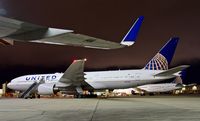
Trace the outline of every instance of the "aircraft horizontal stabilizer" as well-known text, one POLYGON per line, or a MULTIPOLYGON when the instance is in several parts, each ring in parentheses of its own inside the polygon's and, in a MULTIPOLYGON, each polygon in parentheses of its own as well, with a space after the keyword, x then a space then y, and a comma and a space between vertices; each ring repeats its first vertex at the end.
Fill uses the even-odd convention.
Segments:
POLYGON ((189 67, 189 65, 183 65, 173 68, 170 69, 162 72, 155 75, 153 76, 161 76, 159 77, 164 76, 170 76, 174 74, 178 73, 185 69, 189 67))

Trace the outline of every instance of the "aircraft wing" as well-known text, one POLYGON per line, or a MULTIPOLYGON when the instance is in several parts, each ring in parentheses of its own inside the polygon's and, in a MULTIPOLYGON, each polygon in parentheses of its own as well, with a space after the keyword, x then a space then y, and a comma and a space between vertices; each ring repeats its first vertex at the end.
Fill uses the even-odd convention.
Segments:
POLYGON ((171 76, 180 72, 185 69, 189 67, 189 65, 184 65, 180 66, 177 67, 173 68, 172 68, 168 70, 166 70, 162 72, 155 75, 153 76, 171 76))
POLYGON ((88 48, 105 49, 114 49, 121 48, 125 47, 125 45, 118 43, 97 38, 88 36, 86 35, 70 33, 67 33, 59 35, 53 37, 47 38, 44 39, 31 41, 32 42, 42 43, 53 44, 64 45, 81 46, 88 48))
POLYGON ((85 81, 84 80, 84 66, 85 60, 75 60, 68 68, 64 73, 62 77, 60 78, 59 82, 64 83, 70 85, 76 86, 80 86, 81 82, 85 81))
POLYGON ((50 44, 65 45, 79 46, 88 48, 107 49, 113 49, 122 48, 126 46, 130 46, 134 44, 138 33, 142 23, 144 17, 140 16, 134 23, 127 34, 125 36, 121 42, 122 43, 118 43, 97 38, 81 34, 79 34, 71 33, 74 31, 72 30, 53 28, 37 25, 26 22, 21 21, 4 17, 0 16, 0 38, 3 39, 9 39, 18 41, 29 42, 33 42, 50 44))

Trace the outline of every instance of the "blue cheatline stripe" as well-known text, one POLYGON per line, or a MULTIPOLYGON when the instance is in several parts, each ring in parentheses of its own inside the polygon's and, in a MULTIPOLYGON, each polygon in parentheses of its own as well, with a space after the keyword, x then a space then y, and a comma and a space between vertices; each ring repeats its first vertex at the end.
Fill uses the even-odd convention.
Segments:
POLYGON ((133 25, 129 31, 124 38, 123 41, 131 41, 131 42, 136 40, 137 36, 139 32, 139 30, 142 24, 144 17, 145 16, 140 16, 133 25))

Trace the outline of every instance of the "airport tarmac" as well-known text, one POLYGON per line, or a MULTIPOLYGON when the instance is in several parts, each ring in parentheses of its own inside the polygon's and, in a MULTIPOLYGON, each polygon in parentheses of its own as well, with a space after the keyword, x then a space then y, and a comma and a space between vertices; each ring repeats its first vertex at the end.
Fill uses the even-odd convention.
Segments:
POLYGON ((0 99, 0 121, 61 121, 134 121, 190 121, 200 121, 200 97, 174 96, 146 96, 142 97, 138 96, 134 96, 131 98, 113 98, 101 99, 95 98, 97 99, 4 99, 0 99))

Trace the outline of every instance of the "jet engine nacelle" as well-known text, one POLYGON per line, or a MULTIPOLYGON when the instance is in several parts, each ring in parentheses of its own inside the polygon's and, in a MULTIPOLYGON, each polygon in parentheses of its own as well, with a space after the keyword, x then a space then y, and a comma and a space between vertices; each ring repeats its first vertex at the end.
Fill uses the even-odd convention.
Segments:
POLYGON ((59 90, 55 88, 55 84, 50 84, 52 83, 47 84, 49 83, 43 83, 45 84, 40 84, 38 87, 38 94, 42 95, 46 95, 57 94, 55 93, 59 90))

